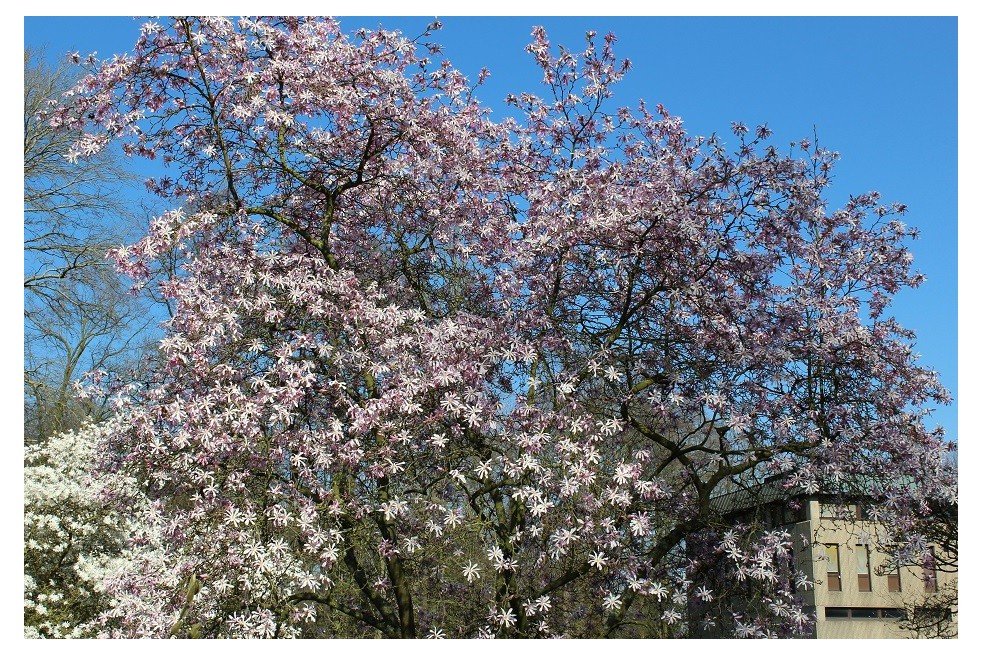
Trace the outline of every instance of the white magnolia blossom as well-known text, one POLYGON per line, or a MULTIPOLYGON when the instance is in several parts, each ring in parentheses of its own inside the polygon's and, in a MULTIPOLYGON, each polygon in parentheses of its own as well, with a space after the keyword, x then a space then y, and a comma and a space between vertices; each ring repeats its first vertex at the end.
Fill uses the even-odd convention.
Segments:
POLYGON ((108 491, 139 501, 135 480, 119 476, 93 475, 92 468, 98 441, 112 425, 86 425, 76 431, 55 436, 46 443, 25 448, 24 473, 24 553, 25 571, 24 594, 25 637, 39 638, 92 637, 99 631, 94 619, 111 604, 106 592, 106 580, 130 565, 133 559, 153 548, 132 546, 134 540, 145 541, 152 528, 145 523, 141 510, 124 513, 105 503, 104 494, 108 491))

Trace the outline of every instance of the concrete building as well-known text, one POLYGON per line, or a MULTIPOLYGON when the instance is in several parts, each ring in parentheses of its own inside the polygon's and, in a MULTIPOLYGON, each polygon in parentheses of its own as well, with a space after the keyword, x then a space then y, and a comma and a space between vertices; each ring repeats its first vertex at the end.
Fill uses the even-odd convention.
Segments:
POLYGON ((957 635, 957 606, 949 607, 946 602, 957 597, 957 574, 945 566, 889 568, 883 542, 885 531, 868 517, 862 502, 847 503, 833 496, 790 494, 777 481, 770 481, 753 490, 741 490, 715 498, 716 506, 735 522, 753 519, 766 528, 782 527, 791 533, 794 546, 794 567, 805 574, 815 585, 797 595, 808 612, 814 612, 816 619, 814 638, 891 638, 938 637, 940 628, 957 635), (940 627, 922 607, 936 606, 932 616, 940 618, 940 627), (910 624, 922 618, 923 630, 911 631, 910 624))

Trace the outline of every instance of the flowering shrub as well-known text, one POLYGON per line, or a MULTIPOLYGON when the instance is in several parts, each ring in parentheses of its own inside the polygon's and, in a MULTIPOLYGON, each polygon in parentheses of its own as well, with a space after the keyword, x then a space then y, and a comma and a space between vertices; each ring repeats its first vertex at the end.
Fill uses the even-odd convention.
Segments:
POLYGON ((105 586, 106 579, 126 566, 136 554, 130 541, 146 531, 138 517, 106 503, 107 495, 119 501, 134 498, 134 481, 117 476, 112 478, 93 474, 96 443, 115 427, 89 424, 76 431, 56 436, 41 444, 25 448, 24 490, 25 500, 24 533, 25 588, 24 593, 25 637, 91 637, 98 631, 92 621, 113 602, 105 586))
POLYGON ((727 532, 709 500, 734 481, 781 472, 791 485, 813 490, 822 480, 862 480, 892 525, 908 530, 927 497, 952 495, 954 481, 942 474, 943 436, 924 428, 925 405, 949 399, 933 372, 916 365, 910 334, 885 313, 893 293, 920 283, 904 243, 916 234, 894 216, 905 210, 866 193, 831 211, 823 198, 837 154, 804 140, 790 156, 768 144, 769 130, 733 125, 733 142, 691 136, 663 106, 609 109, 610 88, 629 68, 590 33, 583 53, 553 48, 540 28, 528 50, 542 70, 546 96, 523 93, 507 100, 522 119, 493 121, 461 73, 428 57, 439 47, 379 29, 346 36, 332 19, 182 19, 146 24, 133 52, 98 65, 53 115, 54 124, 90 129, 70 155, 81 158, 118 138, 128 153, 162 159, 172 173, 148 184, 176 207, 153 221, 144 240, 114 252, 121 270, 143 285, 162 273, 159 257, 177 255, 183 266, 160 286, 176 307, 157 365, 139 382, 105 380, 88 392, 112 394, 120 419, 104 436, 100 467, 139 479, 161 517, 162 562, 143 561, 112 587, 118 604, 102 621, 113 636, 685 636, 693 611, 710 608, 732 581, 750 579, 758 600, 723 622, 741 637, 803 634, 811 621, 795 604, 783 535, 727 532))

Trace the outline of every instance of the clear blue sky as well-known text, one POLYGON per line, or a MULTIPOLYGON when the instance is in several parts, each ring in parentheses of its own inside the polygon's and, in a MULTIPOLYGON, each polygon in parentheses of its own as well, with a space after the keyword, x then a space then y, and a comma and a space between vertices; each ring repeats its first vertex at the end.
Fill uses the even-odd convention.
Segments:
MULTIPOLYGON (((956 18, 802 18, 440 17, 445 27, 434 39, 444 45, 444 55, 473 80, 484 65, 493 73, 478 95, 486 105, 501 112, 506 93, 538 90, 539 73, 524 50, 532 25, 545 25, 551 41, 580 49, 585 30, 617 34, 616 54, 632 59, 633 69, 615 89, 614 104, 634 106, 641 97, 682 117, 690 134, 726 133, 732 120, 754 125, 766 122, 774 130, 776 144, 811 136, 814 128, 824 146, 842 153, 830 198, 838 206, 850 195, 877 189, 886 201, 904 202, 910 209, 904 221, 921 229, 922 238, 912 244, 916 266, 928 279, 918 290, 903 292, 892 308, 901 323, 915 330, 922 363, 939 371, 956 404, 936 410, 935 419, 953 439, 957 436, 957 30, 956 18)), ((75 50, 107 57, 127 51, 138 36, 140 20, 125 18, 44 18, 25 18, 25 46, 46 46, 50 58, 75 50)), ((358 18, 340 19, 345 31, 380 25, 416 36, 432 18, 358 18)))

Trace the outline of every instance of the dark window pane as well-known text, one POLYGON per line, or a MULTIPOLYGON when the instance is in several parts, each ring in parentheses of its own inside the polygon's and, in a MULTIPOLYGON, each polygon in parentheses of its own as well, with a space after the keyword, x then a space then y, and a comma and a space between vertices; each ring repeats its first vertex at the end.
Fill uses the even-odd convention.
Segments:
POLYGON ((852 608, 851 610, 852 618, 877 618, 878 609, 874 608, 852 608))
POLYGON ((825 618, 849 618, 849 608, 829 607, 825 607, 825 618))
POLYGON ((904 618, 904 610, 900 608, 881 608, 881 614, 883 618, 898 619, 904 618))

